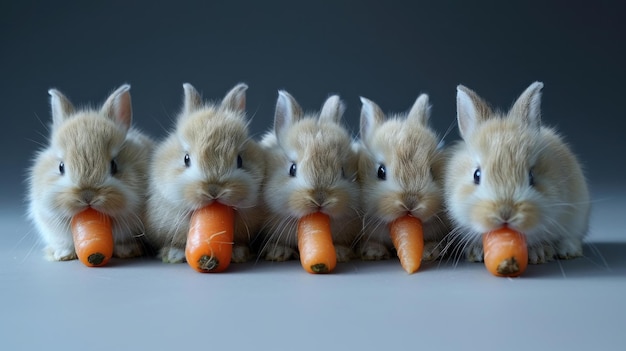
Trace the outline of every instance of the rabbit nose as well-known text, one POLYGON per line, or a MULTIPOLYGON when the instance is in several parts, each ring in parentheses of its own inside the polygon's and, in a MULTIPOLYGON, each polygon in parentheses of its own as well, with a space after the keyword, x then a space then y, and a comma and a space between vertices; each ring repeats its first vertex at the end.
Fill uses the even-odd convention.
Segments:
POLYGON ((419 204, 419 197, 415 194, 406 194, 403 198, 403 200, 402 204, 403 208, 407 210, 407 211, 411 211, 415 209, 419 204))
POLYGON ((318 206, 322 206, 324 203, 326 199, 326 192, 322 190, 314 190, 311 195, 311 200, 318 206))
POLYGON ((93 201, 96 195, 96 191, 93 189, 85 189, 83 190, 82 190, 80 195, 82 200, 86 203, 90 205, 93 201))
POLYGON ((213 184, 209 184, 207 188, 207 191, 210 197, 213 199, 217 198, 219 195, 221 190, 219 185, 213 184))
POLYGON ((513 208, 512 206, 507 204, 501 207, 499 213, 500 211, 500 217, 501 219, 505 224, 509 222, 512 217, 513 213, 513 208))

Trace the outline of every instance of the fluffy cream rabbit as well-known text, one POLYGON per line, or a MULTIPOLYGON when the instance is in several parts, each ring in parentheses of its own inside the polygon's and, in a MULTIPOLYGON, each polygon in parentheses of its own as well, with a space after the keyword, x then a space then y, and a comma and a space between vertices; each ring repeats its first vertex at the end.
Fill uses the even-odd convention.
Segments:
POLYGON ((525 234, 529 247, 529 263, 541 263, 555 258, 570 258, 582 255, 582 240, 587 232, 590 212, 590 200, 587 185, 580 165, 575 156, 554 129, 542 126, 540 116, 541 82, 535 82, 524 91, 507 113, 495 112, 474 92, 463 86, 457 87, 457 109, 458 125, 463 141, 454 146, 445 177, 445 197, 450 216, 456 226, 452 234, 456 251, 462 251, 470 261, 480 261, 483 257, 481 234, 506 226, 525 234))
POLYGON ((114 257, 132 257, 140 255, 145 251, 141 237, 144 232, 143 219, 148 166, 153 143, 150 138, 131 127, 132 111, 129 85, 123 85, 111 94, 100 109, 84 108, 76 109, 62 93, 55 89, 49 90, 52 116, 51 134, 48 145, 36 155, 29 177, 29 216, 35 225, 45 245, 46 257, 52 260, 68 260, 76 258, 70 226, 71 217, 89 206, 111 217, 114 237, 114 257))
POLYGON ((260 200, 261 186, 265 171, 263 154, 255 141, 250 138, 248 130, 249 121, 245 113, 245 106, 247 85, 239 84, 230 90, 220 103, 203 103, 200 95, 192 85, 184 84, 184 103, 173 131, 157 145, 150 169, 150 180, 147 219, 147 238, 164 262, 176 263, 185 261, 185 247, 192 212, 215 201, 231 206, 235 209, 235 229, 232 262, 245 262, 250 256, 249 243, 258 231, 263 219, 262 208, 257 206, 260 200))
POLYGON ((428 126, 430 108, 427 94, 421 94, 408 113, 391 115, 388 119, 376 103, 365 98, 361 98, 362 105, 360 124, 360 135, 361 141, 359 169, 359 178, 362 185, 362 206, 365 213, 363 233, 358 246, 360 255, 364 260, 373 260, 389 258, 389 253, 393 248, 388 225, 398 217, 409 214, 421 220, 423 224, 425 246, 423 259, 430 260, 437 258, 444 247, 442 240, 447 233, 447 228, 443 203, 443 151, 436 133, 428 126))
POLYGON ((344 107, 338 96, 334 95, 328 98, 319 113, 305 114, 294 98, 285 91, 280 90, 275 111, 274 130, 266 134, 260 143, 268 157, 267 180, 264 189, 264 197, 269 213, 263 233, 261 253, 267 260, 282 261, 298 256, 296 228, 298 219, 312 212, 320 211, 329 215, 331 219, 331 228, 338 261, 347 261, 354 255, 351 245, 360 229, 360 220, 358 215, 359 197, 359 187, 356 181, 357 171, 357 155, 350 135, 341 123, 344 107))

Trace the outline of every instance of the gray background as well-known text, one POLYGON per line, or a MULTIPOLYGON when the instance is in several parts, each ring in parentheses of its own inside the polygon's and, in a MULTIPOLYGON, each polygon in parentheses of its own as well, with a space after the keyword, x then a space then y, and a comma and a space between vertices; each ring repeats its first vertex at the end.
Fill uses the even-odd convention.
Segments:
MULTIPOLYGON (((619 183, 626 173, 624 163, 607 157, 626 152, 623 129, 618 128, 625 116, 623 107, 626 57, 624 2, 611 1, 577 2, 568 1, 506 2, 433 1, 429 2, 357 1, 351 2, 243 1, 106 1, 85 3, 80 1, 4 1, 0 6, 0 55, 2 111, 5 125, 0 138, 4 152, 2 174, 3 198, 12 200, 22 197, 24 173, 50 119, 47 90, 56 86, 77 104, 101 103, 110 91, 124 82, 131 83, 135 124, 156 137, 164 136, 181 104, 182 82, 191 82, 209 99, 219 99, 238 81, 249 83, 248 110, 254 117, 251 127, 257 137, 270 127, 278 88, 290 91, 306 109, 317 109, 331 92, 340 94, 347 103, 346 121, 356 135, 361 95, 376 101, 385 111, 405 111, 421 91, 429 94, 433 105, 433 125, 441 135, 455 120, 455 86, 461 83, 473 89, 495 105, 506 109, 533 80, 545 82, 542 109, 545 123, 559 127, 585 165, 591 184, 619 183)), ((457 139, 456 131, 447 136, 448 142, 457 139)))
MULTIPOLYGON (((232 349, 414 349, 421 346, 437 349, 473 349, 506 345, 506 349, 623 349, 626 341, 623 327, 626 261, 624 161, 625 29, 625 3, 616 1, 571 2, 567 1, 420 2, 364 1, 345 2, 253 1, 136 1, 4 1, 0 3, 0 92, 3 123, 2 133, 0 271, 1 293, 0 342, 18 349, 53 348, 77 349, 87 343, 95 349, 206 347, 232 349), (182 82, 191 82, 208 99, 218 99, 237 82, 249 83, 248 104, 254 135, 259 136, 271 126, 278 88, 290 91, 306 109, 317 109, 330 93, 339 93, 347 103, 346 121, 356 136, 361 94, 375 101, 386 111, 405 111, 422 91, 430 95, 433 106, 432 124, 441 135, 455 120, 455 86, 460 83, 469 86, 495 105, 505 109, 535 79, 545 83, 542 107, 544 123, 559 127, 585 166, 594 199, 592 226, 584 258, 531 267, 522 279, 497 279, 488 275, 482 265, 451 261, 425 265, 419 273, 408 277, 394 261, 366 263, 356 261, 338 266, 336 274, 322 277, 305 274, 296 261, 280 264, 257 262, 233 266, 231 274, 200 276, 184 265, 165 265, 150 259, 115 261, 105 269, 87 269, 77 262, 47 263, 42 259, 36 235, 24 218, 24 179, 34 151, 45 141, 45 127, 50 119, 47 90, 56 86, 78 104, 100 104, 110 91, 124 82, 131 83, 135 125, 160 139, 181 105, 182 82)), ((446 141, 458 139, 455 129, 446 141)))

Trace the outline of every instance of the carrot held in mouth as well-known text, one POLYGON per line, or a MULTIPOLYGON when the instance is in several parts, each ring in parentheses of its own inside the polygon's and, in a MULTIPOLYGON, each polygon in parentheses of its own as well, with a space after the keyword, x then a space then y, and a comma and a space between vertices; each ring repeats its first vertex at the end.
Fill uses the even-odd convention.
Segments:
POLYGON ((320 212, 316 212, 303 217, 299 220, 297 232, 298 240, 298 247, 302 266, 308 273, 328 273, 334 270, 336 263, 336 253, 332 238, 331 232, 330 219, 328 215, 320 212))
POLYGON ((497 276, 510 277, 519 276, 526 270, 528 263, 528 250, 525 235, 509 228, 502 228, 483 235, 484 263, 488 271, 497 276))
POLYGON ((417 271, 421 264, 424 247, 423 229, 421 220, 413 216, 405 215, 394 220, 390 225, 390 233, 393 245, 396 249, 401 265, 407 273, 411 274, 417 271))
POLYGON ((76 253, 80 261, 87 266, 91 267, 102 266, 108 263, 113 254, 114 244, 111 221, 109 216, 91 208, 87 209, 76 214, 71 221, 71 229, 76 253))
POLYGON ((185 250, 186 260, 190 266, 199 272, 221 272, 227 269, 230 264, 232 255, 234 240, 234 211, 232 207, 217 202, 213 202, 212 204, 197 210, 192 214, 190 222, 190 227, 187 238, 185 250))

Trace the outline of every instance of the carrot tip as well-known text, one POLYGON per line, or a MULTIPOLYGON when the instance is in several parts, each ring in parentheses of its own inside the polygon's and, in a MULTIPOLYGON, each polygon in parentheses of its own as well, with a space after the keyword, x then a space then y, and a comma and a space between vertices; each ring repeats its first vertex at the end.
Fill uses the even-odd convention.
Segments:
POLYGON ((315 273, 327 273, 331 270, 329 268, 326 264, 322 263, 318 263, 320 264, 315 264, 310 266, 311 270, 315 273))
POLYGON ((205 271, 210 271, 216 269, 219 265, 219 261, 217 258, 207 255, 203 255, 198 259, 197 263, 198 265, 198 269, 205 271))
POLYGON ((518 262, 515 257, 510 257, 510 258, 502 260, 498 266, 497 269, 497 273, 501 275, 507 276, 511 276, 522 273, 520 271, 520 266, 518 262))
POLYGON ((101 265, 106 258, 106 257, 104 254, 100 253, 93 253, 88 256, 87 260, 91 265, 96 266, 101 265))
POLYGON ((408 274, 412 274, 416 272, 417 271, 419 267, 412 268, 414 267, 409 268, 407 267, 403 267, 408 274))

